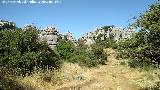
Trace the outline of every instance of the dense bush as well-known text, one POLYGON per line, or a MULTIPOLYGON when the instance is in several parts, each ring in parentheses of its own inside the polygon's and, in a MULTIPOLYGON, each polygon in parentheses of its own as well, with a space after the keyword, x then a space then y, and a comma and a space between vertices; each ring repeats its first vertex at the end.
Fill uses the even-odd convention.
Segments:
POLYGON ((67 60, 73 56, 75 49, 72 43, 72 42, 65 40, 61 39, 63 40, 60 40, 60 41, 56 47, 56 50, 58 54, 59 54, 62 59, 67 60))
POLYGON ((68 62, 75 63, 77 63, 82 66, 93 67, 99 64, 105 64, 106 59, 106 55, 103 51, 103 48, 99 47, 97 44, 93 45, 90 47, 86 46, 83 44, 81 43, 83 42, 79 42, 79 45, 76 47, 74 46, 72 42, 65 40, 61 40, 57 46, 56 49, 57 53, 61 56, 62 59, 68 62))
POLYGON ((128 64, 133 67, 145 67, 149 65, 158 65, 159 67, 160 61, 160 26, 160 2, 159 2, 154 5, 151 5, 149 10, 147 11, 139 17, 134 25, 139 28, 140 28, 140 30, 133 38, 122 41, 119 42, 118 47, 118 56, 121 58, 127 58, 133 60, 128 64))
POLYGON ((31 31, 13 30, 1 30, 0 33, 0 63, 0 67, 5 67, 9 69, 15 70, 16 73, 20 74, 31 73, 35 67, 40 68, 44 68, 48 67, 57 68, 60 66, 60 61, 58 56, 49 48, 47 44, 38 40, 38 35, 37 31, 31 31))
POLYGON ((98 60, 96 61, 100 64, 105 64, 105 62, 107 59, 107 54, 105 52, 104 54, 103 47, 99 47, 99 45, 95 44, 94 43, 91 47, 91 55, 93 59, 98 60))
POLYGON ((109 36, 111 37, 106 38, 105 36, 103 41, 102 39, 101 41, 101 33, 99 37, 98 35, 98 38, 96 40, 96 45, 105 49, 106 48, 111 48, 116 49, 117 48, 117 44, 115 40, 114 40, 112 35, 109 36))
POLYGON ((96 60, 91 59, 87 53, 86 54, 82 54, 78 55, 79 54, 75 55, 69 59, 69 62, 76 63, 78 63, 80 66, 93 67, 97 66, 98 64, 96 61, 96 60))

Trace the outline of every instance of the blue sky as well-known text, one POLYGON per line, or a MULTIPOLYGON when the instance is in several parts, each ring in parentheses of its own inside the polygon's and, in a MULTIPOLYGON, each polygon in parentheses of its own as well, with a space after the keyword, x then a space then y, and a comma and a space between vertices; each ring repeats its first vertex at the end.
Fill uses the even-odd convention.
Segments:
MULTIPOLYGON (((114 25, 118 27, 127 27, 127 26, 132 20, 131 18, 138 15, 148 9, 148 5, 155 3, 158 0, 58 0, 58 1, 63 3, 41 4, 33 4, 29 3, 23 4, 14 3, 5 4, 7 3, 2 3, 2 1, 6 1, 7 2, 9 0, 1 0, 0 3, 0 19, 12 21, 16 23, 18 27, 22 27, 26 24, 34 23, 38 28, 43 28, 46 26, 52 26, 50 25, 56 26, 59 31, 64 34, 64 33, 68 31, 68 30, 73 33, 73 35, 77 38, 81 36, 83 34, 89 31, 92 31, 94 28, 106 25, 114 25)), ((45 1, 49 1, 47 0, 42 0, 45 1)), ((15 0, 11 0, 9 1, 13 1, 15 0)), ((20 0, 23 1, 25 0, 20 0)), ((34 0, 37 1, 39 0, 34 0)))

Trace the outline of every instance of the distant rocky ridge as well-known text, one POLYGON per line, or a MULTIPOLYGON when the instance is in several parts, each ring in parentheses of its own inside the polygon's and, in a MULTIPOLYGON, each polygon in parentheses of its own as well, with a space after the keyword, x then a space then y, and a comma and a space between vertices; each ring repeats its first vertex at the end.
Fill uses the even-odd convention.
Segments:
POLYGON ((5 20, 0 20, 0 30, 9 28, 12 29, 10 28, 15 28, 16 26, 14 22, 4 21, 5 20))
MULTIPOLYGON (((68 31, 65 35, 59 33, 59 31, 55 28, 57 27, 51 26, 47 27, 45 27, 41 32, 40 30, 39 36, 39 40, 44 41, 46 41, 51 48, 54 49, 55 49, 55 47, 58 43, 60 39, 63 39, 68 40, 72 42, 73 42, 73 43, 76 47, 77 43, 75 42, 77 42, 75 38, 73 37, 72 33, 68 31)), ((28 24, 24 26, 23 30, 37 30, 35 26, 31 24, 28 24)))
POLYGON ((82 35, 79 39, 84 41, 84 44, 89 45, 93 44, 94 42, 95 44, 96 39, 100 38, 102 41, 106 39, 105 38, 113 37, 113 40, 117 41, 128 38, 132 37, 134 34, 135 33, 133 28, 131 27, 127 30, 120 28, 119 28, 112 26, 106 26, 104 27, 96 28, 94 31, 90 32, 87 33, 82 35), (106 27, 108 28, 105 28, 106 27))
MULTIPOLYGON (((120 28, 112 26, 105 26, 103 27, 97 28, 91 32, 89 32, 85 34, 81 35, 83 36, 78 39, 84 41, 85 46, 86 45, 90 45, 95 43, 98 38, 103 41, 104 40, 107 38, 111 37, 114 39, 112 40, 118 41, 123 39, 130 38, 134 35, 135 31, 134 33, 134 28, 131 27, 127 29, 120 28)), ((40 40, 45 41, 47 41, 48 45, 52 48, 54 49, 55 47, 58 43, 59 38, 71 41, 75 46, 79 45, 77 44, 77 40, 74 38, 73 37, 72 33, 68 31, 65 35, 60 34, 56 28, 54 27, 48 27, 44 28, 40 33, 39 36, 40 40)), ((31 28, 30 29, 30 30, 35 29, 35 27, 30 25, 28 25, 28 26, 23 29, 31 28)))
POLYGON ((73 38, 72 33, 68 31, 65 35, 60 34, 56 28, 54 27, 47 27, 44 29, 43 30, 39 35, 40 40, 45 41, 47 41, 48 44, 53 50, 58 43, 59 41, 59 39, 63 39, 68 40, 72 42, 73 42, 73 43, 76 47, 77 43, 76 45, 76 39, 73 38))
MULTIPOLYGON (((134 34, 135 33, 133 28, 131 27, 127 29, 118 28, 113 26, 106 26, 98 28, 97 28, 91 32, 89 32, 85 34, 81 35, 83 36, 78 39, 84 41, 85 46, 86 45, 90 45, 96 42, 96 41, 99 37, 102 41, 106 39, 106 38, 113 37, 114 40, 117 41, 128 38, 132 37, 134 34)), ((55 27, 51 26, 52 27, 47 27, 42 30, 39 34, 39 39, 43 41, 46 41, 50 47, 54 49, 57 44, 58 44, 59 40, 59 39, 63 39, 71 41, 75 46, 79 45, 77 44, 77 40, 73 37, 72 33, 68 31, 65 35, 59 33, 57 29, 55 27)), ((5 21, 1 20, 0 23, 0 30, 5 29, 11 29, 16 27, 15 23, 13 22, 5 21)), ((24 26, 23 30, 37 30, 37 28, 32 24, 28 24, 24 26)))

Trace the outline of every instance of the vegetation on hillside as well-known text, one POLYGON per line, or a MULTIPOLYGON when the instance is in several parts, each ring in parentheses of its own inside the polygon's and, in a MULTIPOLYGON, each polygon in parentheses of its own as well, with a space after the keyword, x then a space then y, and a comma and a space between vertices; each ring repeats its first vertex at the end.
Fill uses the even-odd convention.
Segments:
POLYGON ((93 66, 97 66, 99 64, 105 64, 106 58, 106 54, 104 52, 102 47, 97 46, 97 44, 95 44, 90 47, 84 45, 80 43, 79 44, 77 47, 73 45, 73 43, 71 41, 61 40, 56 47, 56 50, 57 52, 64 61, 73 63, 77 63, 82 66, 93 67, 93 66))
MULTIPOLYGON (((113 33, 112 35, 110 32, 109 37, 105 36, 106 35, 99 34, 97 38, 95 40, 97 46, 103 48, 103 49, 108 48, 112 48, 116 49, 117 47, 117 43, 114 39, 113 33), (102 38, 103 36, 103 40, 102 38)), ((104 30, 106 32, 110 30, 113 30, 111 29, 115 26, 113 25, 109 25, 111 26, 104 26, 102 27, 104 30)))
POLYGON ((118 47, 118 52, 119 50, 118 56, 121 58, 126 59, 130 59, 129 64, 132 67, 141 67, 141 68, 145 67, 149 67, 149 65, 153 65, 157 67, 159 67, 160 61, 160 2, 158 2, 155 4, 150 6, 149 10, 147 11, 143 14, 139 16, 139 17, 133 25, 141 30, 136 34, 136 35, 129 39, 125 40, 119 42, 118 47))
POLYGON ((47 44, 42 42, 38 41, 38 35, 36 31, 31 31, 13 30, 1 30, 0 33, 0 63, 0 67, 4 67, 8 69, 13 69, 10 71, 14 71, 15 69, 15 73, 19 74, 23 74, 24 76, 27 72, 28 73, 30 74, 34 69, 35 68, 46 68, 46 66, 48 67, 57 68, 60 66, 60 62, 59 58, 54 52, 51 48, 49 48, 47 44))
MULTIPOLYGON (((17 82, 15 78, 22 76, 25 77, 32 75, 36 71, 42 72, 40 77, 45 81, 51 81, 53 76, 52 74, 55 70, 60 68, 63 61, 64 62, 76 63, 81 66, 94 67, 100 64, 102 65, 106 64, 107 56, 107 52, 103 52, 105 48, 113 48, 117 50, 117 54, 118 58, 124 59, 128 59, 128 64, 130 67, 137 68, 149 69, 152 67, 159 68, 160 64, 160 2, 158 1, 157 3, 150 6, 149 10, 139 16, 136 21, 133 25, 138 29, 140 29, 133 37, 123 40, 118 41, 114 41, 112 35, 108 38, 101 39, 102 35, 100 34, 95 41, 95 43, 89 46, 84 45, 83 41, 78 41, 76 46, 69 40, 60 38, 58 44, 54 50, 51 49, 48 44, 44 41, 40 41, 38 37, 38 30, 34 27, 27 27, 23 30, 16 28, 15 24, 11 22, 3 21, 0 22, 0 77, 1 81, 0 82, 0 89, 7 89, 9 90, 14 89, 18 89, 22 90, 26 88, 21 85, 21 84, 17 82)), ((112 26, 104 26, 105 31, 110 30, 112 26)), ((157 86, 152 88, 159 88, 159 81, 157 86)), ((29 88, 32 89, 32 87, 29 88)))

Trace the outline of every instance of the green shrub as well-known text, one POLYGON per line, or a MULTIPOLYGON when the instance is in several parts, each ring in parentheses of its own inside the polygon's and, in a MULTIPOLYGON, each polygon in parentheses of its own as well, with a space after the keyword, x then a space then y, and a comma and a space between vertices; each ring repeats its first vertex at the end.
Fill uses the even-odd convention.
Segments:
POLYGON ((103 48, 98 46, 98 45, 95 44, 91 46, 91 58, 95 60, 100 64, 105 64, 105 62, 107 59, 107 55, 104 53, 103 48))
POLYGON ((121 65, 126 65, 126 62, 125 61, 121 61, 120 64, 121 65))
POLYGON ((0 63, 0 67, 6 67, 6 68, 15 70, 15 73, 20 74, 26 75, 24 74, 29 73, 30 73, 33 71, 34 67, 41 68, 46 68, 46 66, 48 67, 57 68, 60 66, 60 62, 61 62, 58 55, 56 55, 52 49, 45 43, 38 40, 38 35, 37 31, 31 31, 13 30, 1 30, 0 33, 0 63))
POLYGON ((148 61, 149 62, 145 61, 136 59, 135 60, 133 59, 129 61, 128 64, 131 68, 140 68, 147 71, 152 69, 156 68, 156 65, 152 64, 148 61))
POLYGON ((150 6, 149 10, 147 11, 138 18, 134 24, 137 28, 140 28, 140 31, 137 33, 136 33, 134 37, 130 39, 128 39, 124 41, 119 42, 118 51, 118 57, 123 58, 128 58, 132 61, 130 61, 130 66, 133 67, 148 67, 154 65, 158 65, 155 67, 159 67, 160 63, 160 26, 160 19, 159 15, 160 11, 160 2, 158 2, 155 4, 150 6))
POLYGON ((97 64, 96 60, 89 59, 91 58, 86 54, 87 55, 82 54, 80 55, 73 55, 75 56, 71 58, 70 57, 69 62, 76 63, 77 63, 81 66, 93 67, 97 66, 98 62, 97 64))
POLYGON ((97 40, 96 38, 96 45, 104 49, 107 48, 111 48, 116 49, 117 48, 117 44, 116 41, 113 40, 113 37, 105 38, 103 39, 105 40, 101 40, 100 35, 97 40))
POLYGON ((56 47, 56 50, 58 54, 59 54, 62 59, 67 60, 73 56, 75 50, 72 43, 69 41, 65 40, 61 40, 56 47))
POLYGON ((93 67, 98 65, 99 64, 105 64, 106 58, 107 55, 103 52, 103 48, 98 46, 99 45, 93 45, 90 47, 86 46, 81 42, 79 40, 79 45, 76 47, 74 46, 72 42, 63 40, 62 39, 56 47, 56 50, 57 52, 63 60, 67 61, 65 62, 77 63, 82 66, 93 67))
POLYGON ((154 44, 153 45, 154 41, 150 42, 148 41, 153 38, 149 38, 152 37, 148 35, 151 34, 144 31, 139 31, 141 32, 136 33, 136 35, 130 39, 125 40, 118 42, 117 55, 118 58, 126 59, 130 59, 131 61, 129 63, 130 67, 135 67, 146 68, 148 66, 153 66, 153 64, 158 64, 159 56, 160 55, 159 52, 160 52, 159 50, 159 46, 156 45, 158 44, 154 44))

